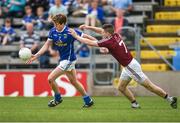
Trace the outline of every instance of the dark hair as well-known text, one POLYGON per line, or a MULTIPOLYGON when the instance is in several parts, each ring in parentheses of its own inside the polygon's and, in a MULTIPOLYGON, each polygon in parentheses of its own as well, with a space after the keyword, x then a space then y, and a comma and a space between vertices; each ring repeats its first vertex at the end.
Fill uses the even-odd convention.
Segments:
POLYGON ((114 33, 114 26, 111 24, 104 24, 102 28, 105 29, 103 30, 109 33, 112 34, 114 33))
POLYGON ((67 20, 67 17, 65 15, 61 14, 59 14, 55 15, 53 18, 52 16, 52 21, 55 23, 62 24, 66 24, 67 20))

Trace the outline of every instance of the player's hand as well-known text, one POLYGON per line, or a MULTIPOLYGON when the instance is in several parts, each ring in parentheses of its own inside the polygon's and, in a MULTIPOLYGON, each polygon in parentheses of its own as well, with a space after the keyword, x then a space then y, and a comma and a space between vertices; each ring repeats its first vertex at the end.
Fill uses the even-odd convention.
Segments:
POLYGON ((69 31, 69 32, 72 36, 76 38, 77 36, 77 34, 74 29, 70 28, 69 31))
POLYGON ((83 24, 84 25, 80 25, 79 28, 82 30, 86 29, 87 26, 83 24))
POLYGON ((38 58, 38 56, 36 55, 32 55, 30 59, 26 61, 26 64, 30 64, 38 58))
POLYGON ((103 47, 101 47, 100 50, 101 53, 106 53, 104 54, 109 53, 109 50, 107 48, 103 47))

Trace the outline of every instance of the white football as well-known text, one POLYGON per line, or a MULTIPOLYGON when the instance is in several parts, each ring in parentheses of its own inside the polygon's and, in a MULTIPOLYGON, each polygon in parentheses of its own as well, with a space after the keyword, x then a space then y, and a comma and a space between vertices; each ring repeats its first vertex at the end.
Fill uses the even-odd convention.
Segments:
POLYGON ((19 51, 19 55, 20 59, 23 59, 21 60, 26 61, 31 58, 32 54, 31 50, 28 48, 21 48, 19 51))

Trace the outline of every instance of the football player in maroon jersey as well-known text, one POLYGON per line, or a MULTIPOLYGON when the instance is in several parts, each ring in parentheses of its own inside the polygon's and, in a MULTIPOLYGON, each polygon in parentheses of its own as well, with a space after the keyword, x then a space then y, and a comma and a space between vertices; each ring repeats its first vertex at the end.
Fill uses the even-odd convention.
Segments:
POLYGON ((140 105, 139 105, 131 91, 127 88, 127 86, 131 80, 132 79, 133 79, 150 91, 167 100, 170 104, 172 108, 177 108, 177 98, 175 97, 170 96, 162 89, 156 85, 152 83, 148 77, 143 73, 140 65, 132 56, 130 52, 127 48, 123 40, 122 39, 120 34, 116 33, 114 33, 114 29, 113 25, 109 24, 104 24, 102 28, 95 27, 83 25, 80 26, 81 29, 88 29, 93 31, 102 35, 103 39, 99 41, 97 40, 92 40, 80 37, 76 33, 72 28, 70 31, 70 32, 75 38, 81 42, 91 46, 99 47, 103 47, 99 50, 104 53, 108 53, 109 52, 119 63, 119 64, 123 66, 122 72, 120 77, 118 89, 130 100, 132 109, 133 108, 140 108, 140 105))

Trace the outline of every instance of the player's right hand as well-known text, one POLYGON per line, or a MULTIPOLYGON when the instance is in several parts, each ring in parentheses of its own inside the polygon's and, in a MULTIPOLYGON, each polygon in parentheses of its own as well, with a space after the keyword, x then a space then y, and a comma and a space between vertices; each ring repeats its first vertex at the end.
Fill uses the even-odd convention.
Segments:
POLYGON ((30 64, 38 58, 38 56, 36 55, 32 55, 30 59, 28 60, 27 60, 26 64, 30 64))
POLYGON ((86 25, 82 24, 84 25, 80 25, 79 28, 82 30, 86 29, 86 25))

